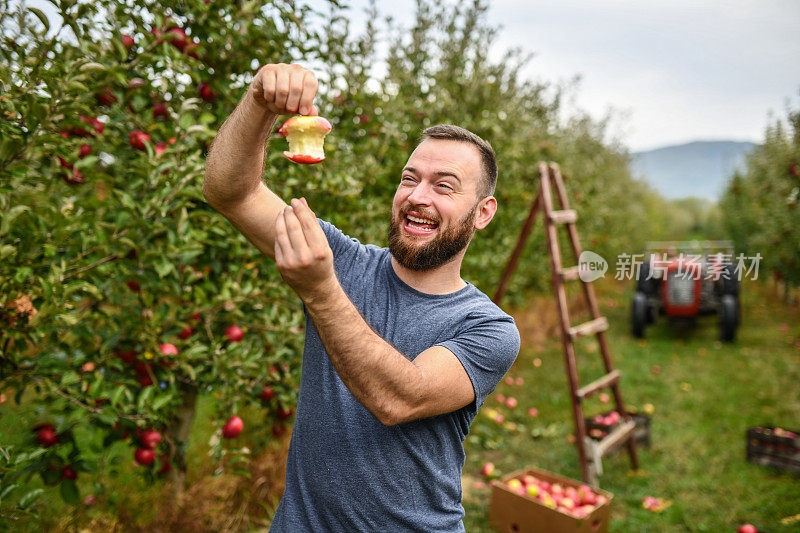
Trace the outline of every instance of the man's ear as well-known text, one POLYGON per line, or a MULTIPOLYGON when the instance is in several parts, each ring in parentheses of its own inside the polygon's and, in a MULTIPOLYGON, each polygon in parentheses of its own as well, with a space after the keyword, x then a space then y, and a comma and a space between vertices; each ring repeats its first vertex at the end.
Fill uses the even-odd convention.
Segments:
POLYGON ((478 231, 484 228, 492 221, 497 209, 497 202, 495 196, 490 196, 480 200, 475 221, 474 226, 478 231))

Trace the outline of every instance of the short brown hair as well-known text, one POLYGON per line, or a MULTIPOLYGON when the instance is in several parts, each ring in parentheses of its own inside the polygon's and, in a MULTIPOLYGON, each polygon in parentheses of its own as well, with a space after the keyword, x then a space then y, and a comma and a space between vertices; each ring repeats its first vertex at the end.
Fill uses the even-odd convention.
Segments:
POLYGON ((482 177, 476 191, 479 199, 494 195, 497 180, 498 172, 494 150, 489 143, 477 135, 464 128, 458 126, 446 124, 441 124, 425 129, 422 133, 420 142, 430 139, 450 140, 469 143, 475 146, 478 150, 481 158, 483 170, 482 177))

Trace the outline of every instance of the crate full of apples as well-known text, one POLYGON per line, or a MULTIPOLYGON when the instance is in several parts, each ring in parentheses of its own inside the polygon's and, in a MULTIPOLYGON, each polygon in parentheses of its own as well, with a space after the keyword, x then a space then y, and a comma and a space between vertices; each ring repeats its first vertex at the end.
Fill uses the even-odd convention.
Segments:
POLYGON ((795 473, 800 475, 800 430, 789 430, 775 426, 760 426, 747 429, 747 446, 746 457, 749 462, 768 466, 795 473))
MULTIPOLYGON (((587 433, 589 437, 595 440, 600 440, 613 430, 621 421, 622 417, 618 411, 614 410, 585 418, 587 433)), ((633 437, 637 444, 648 447, 650 446, 650 418, 647 414, 631 413, 631 417, 635 423, 635 427, 633 437)))
POLYGON ((568 531, 577 533, 590 532, 594 533, 607 531, 610 518, 610 507, 613 495, 607 492, 584 484, 578 481, 538 469, 531 468, 513 473, 499 480, 492 481, 492 493, 489 511, 489 521, 498 531, 541 532, 559 533, 568 531))

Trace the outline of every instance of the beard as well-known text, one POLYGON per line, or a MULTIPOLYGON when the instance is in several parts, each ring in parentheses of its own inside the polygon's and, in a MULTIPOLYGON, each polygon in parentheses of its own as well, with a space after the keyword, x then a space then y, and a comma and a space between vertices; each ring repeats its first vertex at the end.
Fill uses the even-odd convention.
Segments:
MULTIPOLYGON (((470 211, 459 221, 451 227, 441 232, 431 240, 423 244, 415 244, 416 236, 402 234, 401 226, 404 222, 407 211, 402 211, 397 220, 391 215, 390 220, 388 239, 390 252, 400 265, 410 270, 417 271, 428 271, 439 267, 450 261, 453 257, 466 248, 475 232, 474 224, 477 202, 470 211)), ((421 212, 420 215, 436 220, 439 218, 421 212)))

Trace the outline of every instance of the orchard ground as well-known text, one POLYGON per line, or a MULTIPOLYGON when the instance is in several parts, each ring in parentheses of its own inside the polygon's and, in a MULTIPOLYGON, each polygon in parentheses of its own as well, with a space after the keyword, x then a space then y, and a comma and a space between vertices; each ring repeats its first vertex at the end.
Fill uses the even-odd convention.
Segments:
MULTIPOLYGON (((609 338, 615 364, 623 372, 622 393, 628 405, 642 411, 646 404, 653 404, 650 448, 639 448, 641 470, 633 473, 625 451, 604 460, 600 487, 615 494, 610 531, 733 531, 746 522, 773 533, 796 531, 800 522, 782 523, 782 519, 800 514, 798 477, 745 462, 745 433, 748 427, 769 424, 797 430, 800 425, 800 402, 795 385, 800 381, 800 309, 777 302, 772 288, 752 281, 743 286, 743 322, 735 344, 720 344, 715 316, 703 317, 693 329, 678 329, 663 320, 648 330, 647 340, 635 340, 629 335, 630 285, 603 280, 597 283, 601 308, 611 322, 609 338), (662 497, 672 505, 656 514, 641 508, 646 496, 662 497)), ((214 471, 208 455, 214 395, 203 396, 188 449, 189 472, 187 493, 176 500, 167 486, 148 487, 134 472, 131 446, 122 443, 106 473, 117 469, 118 476, 104 482, 129 488, 112 500, 99 493, 87 473, 78 478, 82 498, 93 497, 73 510, 62 503, 55 488, 44 487, 50 493, 37 504, 41 519, 14 524, 15 530, 63 530, 77 525, 99 532, 119 525, 125 529, 258 531, 266 527, 281 493, 288 434, 245 466, 250 476, 242 477, 214 471)), ((548 294, 531 299, 525 309, 512 310, 522 333, 523 347, 517 362, 483 408, 465 444, 467 457, 463 480, 466 531, 491 532, 487 519, 490 490, 481 470, 487 460, 496 464, 496 478, 529 465, 578 479, 577 453, 568 440, 573 429, 554 303, 548 294), (506 418, 501 425, 483 414, 490 407, 506 418), (497 400, 502 396, 517 400, 514 408, 497 400), (528 415, 533 406, 539 416, 528 415)), ((2 406, 20 416, 5 416, 2 439, 26 438, 34 414, 10 401, 2 406)), ((584 383, 600 375, 600 358, 594 339, 582 339, 577 348, 584 383)), ((589 415, 611 409, 595 396, 586 407, 589 415)), ((260 423, 258 410, 244 413, 245 427, 260 423)))

